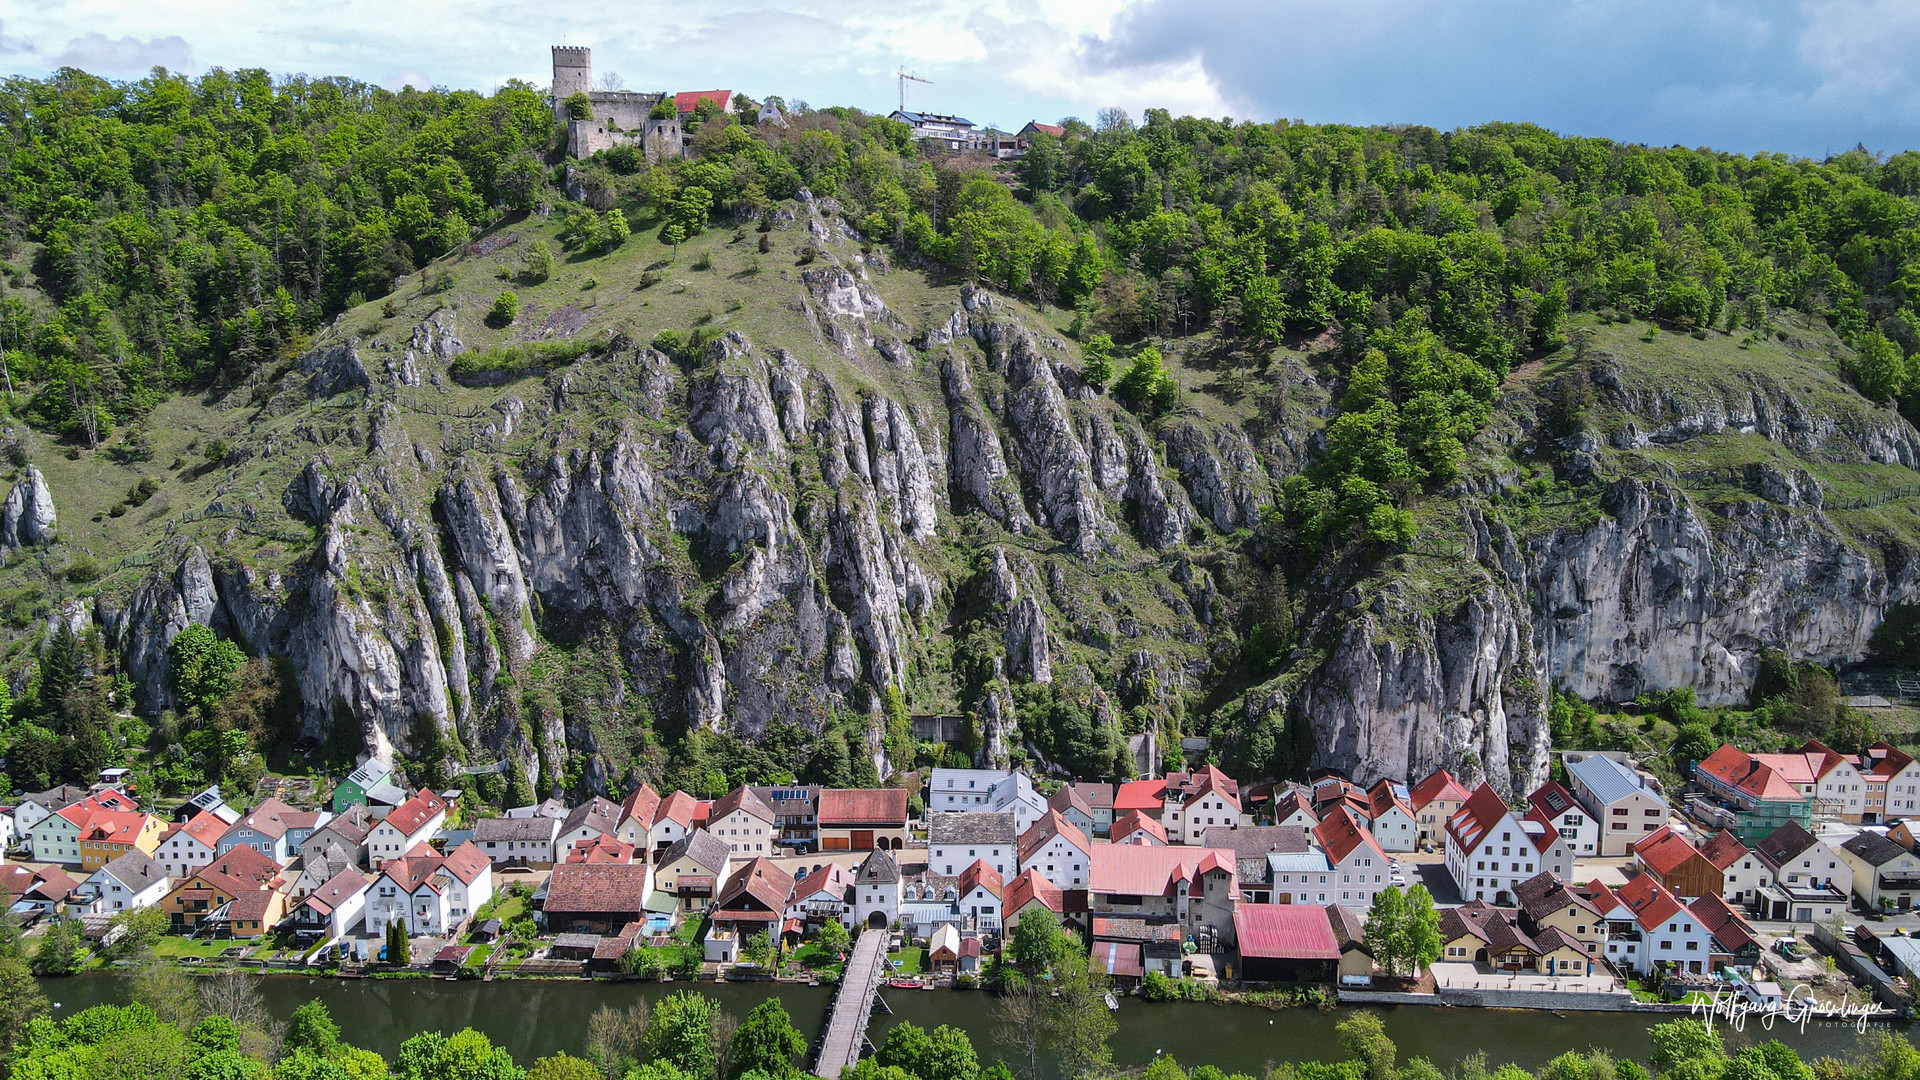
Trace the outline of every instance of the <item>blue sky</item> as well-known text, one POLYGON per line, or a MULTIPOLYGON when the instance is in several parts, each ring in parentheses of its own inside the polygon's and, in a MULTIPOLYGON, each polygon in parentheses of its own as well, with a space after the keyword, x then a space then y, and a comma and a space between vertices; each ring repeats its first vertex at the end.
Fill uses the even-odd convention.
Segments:
POLYGON ((489 90, 510 77, 546 84, 549 43, 590 45, 597 73, 617 72, 632 89, 727 89, 885 111, 895 104, 894 70, 903 65, 933 81, 910 89, 910 105, 1013 128, 1031 118, 1092 117, 1103 105, 1246 118, 1362 123, 1411 122, 1447 128, 1493 120, 1529 120, 1558 131, 1644 142, 1821 156, 1860 144, 1886 154, 1920 145, 1920 5, 1910 0, 1263 0, 798 0, 787 2, 584 0, 538 3, 462 0, 277 0, 0 0, 0 71, 38 76, 66 63, 116 78, 136 78, 156 64, 195 73, 213 65, 356 77, 390 86, 412 83, 489 90))

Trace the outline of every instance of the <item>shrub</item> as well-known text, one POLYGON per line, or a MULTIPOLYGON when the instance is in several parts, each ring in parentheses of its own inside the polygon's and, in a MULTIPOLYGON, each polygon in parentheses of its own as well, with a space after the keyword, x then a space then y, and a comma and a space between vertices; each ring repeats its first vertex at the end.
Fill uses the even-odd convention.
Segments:
POLYGON ((99 560, 89 553, 81 552, 76 554, 70 559, 64 572, 68 581, 75 584, 87 584, 98 580, 103 574, 103 567, 99 560))
POLYGON ((455 379, 471 379, 484 375, 516 376, 540 369, 572 363, 591 349, 591 342, 577 339, 519 343, 485 351, 463 353, 452 362, 448 370, 455 379))
POLYGON ((485 317, 485 321, 488 326, 498 329, 511 325, 517 318, 519 313, 519 302, 516 294, 509 290, 499 294, 485 317))

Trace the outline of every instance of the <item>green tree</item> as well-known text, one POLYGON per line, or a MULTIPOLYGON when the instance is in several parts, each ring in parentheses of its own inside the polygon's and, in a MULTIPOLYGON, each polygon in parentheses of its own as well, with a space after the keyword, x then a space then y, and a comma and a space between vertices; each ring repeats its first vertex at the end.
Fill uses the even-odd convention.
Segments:
POLYGON ((822 923, 815 940, 822 949, 831 954, 838 954, 846 949, 850 941, 850 934, 845 925, 835 918, 829 918, 822 923))
POLYGON ((517 319, 519 312, 519 303, 517 295, 510 290, 499 293, 485 317, 486 324, 497 329, 509 326, 517 319))
POLYGON ((717 1060, 711 1029, 717 1011, 711 999, 695 992, 679 991, 657 1003, 645 1032, 643 1046, 649 1059, 668 1063, 691 1080, 712 1080, 716 1074, 717 1060))
POLYGON ((775 1080, 788 1080, 800 1076, 801 1071, 793 1061, 807 1049, 807 1039, 794 1026, 788 1013, 778 999, 767 999, 752 1009, 733 1035, 728 1064, 728 1080, 736 1080, 749 1073, 756 1073, 775 1080))
POLYGON ((1365 921, 1365 939, 1377 963, 1392 976, 1408 971, 1412 954, 1406 898, 1398 887, 1390 885, 1376 894, 1365 921))
POLYGON ((339 1043, 340 1028, 331 1018, 329 1010, 317 998, 296 1008, 289 1018, 287 1033, 282 1044, 290 1052, 303 1049, 325 1058, 339 1043))
POLYGON ((16 953, 9 955, 0 955, 0 1062, 8 1059, 35 1019, 44 1016, 48 1010, 48 1001, 35 979, 28 963, 16 953))
POLYGON ((567 109, 569 118, 573 120, 587 120, 592 118, 592 109, 591 100, 585 92, 577 91, 566 99, 567 109))
POLYGON ((601 1071, 588 1061, 562 1052, 538 1059, 526 1071, 524 1080, 603 1080, 601 1071))
POLYGON ((1649 1031, 1654 1047, 1649 1063, 1656 1073, 1674 1080, 1717 1080, 1726 1062, 1724 1046, 1718 1034, 1701 1021, 1693 1019, 1682 1019, 1654 1025, 1649 1031))
POLYGON ((752 935, 741 945, 740 956, 742 961, 763 968, 772 968, 776 960, 776 947, 769 931, 763 930, 752 935))
POLYGON ((1721 745, 1708 724, 1694 720, 1677 728, 1675 740, 1667 753, 1677 773, 1684 777, 1690 774, 1691 767, 1713 753, 1721 745))
POLYGON ((410 945, 408 931, 404 920, 396 917, 389 921, 385 932, 386 962, 391 965, 406 966, 411 964, 410 945))
POLYGON ((1410 973, 1418 973, 1439 958, 1443 945, 1439 928, 1440 919, 1432 896, 1423 884, 1414 884, 1407 890, 1405 909, 1405 931, 1403 939, 1407 949, 1406 958, 1410 966, 1410 973))
POLYGON ((183 629, 168 645, 169 673, 175 690, 184 706, 197 711, 204 718, 210 719, 215 706, 231 687, 234 674, 247 662, 247 657, 234 642, 220 638, 207 626, 195 624, 183 629))
POLYGON ((406 1040, 401 1046, 393 1064, 394 1080, 524 1080, 525 1071, 515 1064, 507 1051, 492 1044, 487 1036, 470 1027, 450 1036, 435 1032, 422 1033, 406 1040))
POLYGON ((1899 347, 1875 329, 1863 335, 1857 342, 1855 353, 1846 363, 1848 373, 1863 395, 1876 401, 1889 401, 1901 395, 1908 383, 1908 364, 1899 347))
POLYGON ((1086 359, 1081 373, 1085 382, 1096 390, 1103 390, 1112 378, 1113 372, 1112 358, 1113 342, 1107 334, 1095 334, 1086 341, 1083 351, 1086 359))
POLYGON ((535 240, 528 246, 521 272, 521 277, 531 283, 545 282, 551 275, 554 258, 551 247, 543 240, 535 240))
POLYGON ((1036 908, 1022 914, 1009 935, 1008 957, 1017 968, 1031 975, 1040 975, 1051 971, 1056 961, 1075 950, 1076 946, 1062 926, 1058 916, 1045 908, 1036 908))
POLYGON ((56 919, 43 935, 33 957, 32 967, 35 974, 46 976, 62 976, 77 973, 86 956, 86 948, 79 921, 71 919, 56 919))
POLYGON ((1378 1015, 1370 1011, 1361 1011, 1336 1025, 1335 1031, 1344 1050, 1362 1063, 1366 1080, 1395 1080, 1397 1073, 1397 1047, 1385 1033, 1383 1024, 1378 1015))

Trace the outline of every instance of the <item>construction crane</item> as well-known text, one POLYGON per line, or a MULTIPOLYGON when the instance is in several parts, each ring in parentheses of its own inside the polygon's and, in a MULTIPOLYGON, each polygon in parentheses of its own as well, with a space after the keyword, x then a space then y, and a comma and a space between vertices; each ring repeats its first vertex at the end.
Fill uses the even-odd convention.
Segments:
POLYGON ((907 98, 906 86, 909 81, 932 85, 931 81, 917 76, 909 72, 902 66, 897 72, 899 95, 899 109, 904 112, 907 98))

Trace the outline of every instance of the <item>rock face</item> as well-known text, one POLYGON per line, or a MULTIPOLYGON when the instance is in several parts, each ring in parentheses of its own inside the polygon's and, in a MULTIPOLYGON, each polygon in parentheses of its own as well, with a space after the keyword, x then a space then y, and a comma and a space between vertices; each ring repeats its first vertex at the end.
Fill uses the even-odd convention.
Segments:
MULTIPOLYGON (((1825 416, 1773 381, 1690 397, 1602 367, 1593 383, 1625 422, 1565 446, 1566 471, 1595 494, 1590 513, 1520 536, 1480 499, 1512 488, 1499 474, 1462 479, 1458 519, 1422 526, 1460 547, 1322 569, 1292 597, 1301 649, 1212 718, 1175 715, 1238 660, 1236 566, 1259 542, 1284 480, 1312 463, 1324 393, 1301 364, 1278 366, 1292 405, 1243 424, 1193 409, 1146 421, 1081 383, 1069 347, 1011 304, 971 286, 916 316, 882 298, 886 278, 827 200, 808 198, 775 228, 805 228, 820 257, 804 271, 765 279, 785 329, 757 341, 736 330, 676 358, 612 335, 587 360, 543 374, 511 373, 477 405, 447 397, 447 364, 463 350, 451 311, 434 314, 391 341, 324 334, 260 413, 291 428, 274 488, 288 517, 313 533, 295 559, 253 560, 230 533, 164 541, 150 575, 128 590, 103 590, 93 610, 147 710, 171 707, 165 644, 186 625, 203 624, 293 663, 309 735, 349 728, 372 752, 409 751, 428 727, 473 752, 507 757, 550 789, 572 761, 587 787, 609 782, 612 733, 538 702, 558 650, 591 636, 610 641, 616 695, 646 702, 656 722, 756 737, 777 720, 820 730, 840 715, 870 718, 857 753, 881 752, 881 703, 899 690, 914 709, 966 711, 981 763, 1043 745, 1019 710, 1032 694, 1077 702, 1114 743, 1149 726, 1163 739, 1278 713, 1313 730, 1319 759, 1356 775, 1416 778, 1438 765, 1518 794, 1546 775, 1548 688, 1609 700, 1685 684, 1710 703, 1743 700, 1762 647, 1830 662, 1859 657, 1882 611, 1920 593, 1920 559, 1897 538, 1873 546, 1844 532, 1815 473, 1789 464, 1743 466, 1740 498, 1701 507, 1673 475, 1622 475, 1613 456, 1710 434, 1762 438, 1808 460, 1920 464, 1920 435, 1896 416, 1825 416), (311 402, 365 389, 373 403, 339 423, 314 420, 311 402)), ((56 521, 45 477, 30 467, 0 509, 0 545, 48 544, 56 521)))
POLYGON ((56 514, 52 493, 43 475, 37 467, 28 465, 23 476, 9 492, 0 511, 0 547, 43 546, 52 542, 55 534, 56 514))

